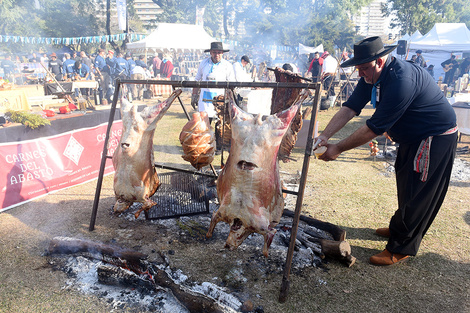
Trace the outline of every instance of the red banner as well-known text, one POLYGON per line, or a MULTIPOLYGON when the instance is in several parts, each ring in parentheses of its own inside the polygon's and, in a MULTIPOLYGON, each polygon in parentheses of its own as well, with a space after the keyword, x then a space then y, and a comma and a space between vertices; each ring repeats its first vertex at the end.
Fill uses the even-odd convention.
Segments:
MULTIPOLYGON (((106 133, 107 123, 95 127, 76 130, 60 134, 60 135, 19 142, 0 144, 0 186, 3 186, 0 194, 1 212, 38 197, 46 194, 96 179, 98 176, 106 133)), ((108 155, 112 155, 118 145, 122 129, 122 121, 115 121, 112 127, 108 147, 108 155)), ((114 172, 111 159, 107 159, 106 163, 105 174, 109 174, 114 172)))

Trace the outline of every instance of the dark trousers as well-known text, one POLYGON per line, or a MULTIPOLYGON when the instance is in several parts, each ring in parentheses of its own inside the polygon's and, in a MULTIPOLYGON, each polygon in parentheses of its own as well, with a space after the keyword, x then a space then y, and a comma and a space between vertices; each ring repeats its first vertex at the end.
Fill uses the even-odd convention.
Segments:
POLYGON ((327 97, 328 96, 335 96, 334 86, 331 84, 333 84, 334 76, 332 75, 328 76, 323 80, 323 89, 328 91, 327 97))
POLYGON ((450 180, 457 143, 457 133, 448 135, 434 136, 431 143, 429 168, 427 180, 423 183, 420 179, 421 175, 413 170, 413 161, 419 146, 420 142, 409 144, 400 144, 395 165, 398 200, 398 209, 391 219, 389 227, 391 235, 386 247, 390 252, 416 256, 422 239, 436 216, 444 200, 450 180))

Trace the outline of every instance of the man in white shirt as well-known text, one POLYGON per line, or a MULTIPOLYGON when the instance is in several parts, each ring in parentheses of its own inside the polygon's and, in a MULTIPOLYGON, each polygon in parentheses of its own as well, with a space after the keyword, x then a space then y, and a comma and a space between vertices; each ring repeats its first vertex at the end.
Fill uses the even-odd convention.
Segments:
POLYGON ((247 74, 246 68, 247 64, 251 63, 250 62, 249 57, 245 55, 241 57, 240 61, 235 62, 233 65, 235 80, 238 82, 250 82, 252 81, 251 77, 248 72, 247 74))
MULTIPOLYGON (((223 58, 223 53, 230 51, 223 49, 223 45, 222 42, 211 42, 211 48, 204 52, 210 52, 210 57, 203 60, 200 64, 195 79, 197 81, 235 81, 235 77, 232 64, 223 58)), ((212 101, 213 98, 224 93, 224 89, 216 88, 218 89, 201 88, 199 98, 197 98, 198 88, 193 88, 192 104, 198 103, 198 110, 207 112, 210 119, 211 120, 217 116, 212 101), (204 100, 210 100, 208 101, 202 101, 204 100)))
MULTIPOLYGON (((132 81, 133 80, 140 80, 149 79, 151 75, 148 75, 146 71, 143 67, 139 66, 136 65, 130 72, 132 81)), ((130 84, 130 87, 133 100, 134 99, 142 100, 142 94, 144 86, 143 84, 130 84)))
POLYGON ((333 82, 336 75, 336 71, 338 66, 337 60, 326 51, 322 55, 323 60, 321 80, 323 81, 323 89, 328 91, 327 96, 330 101, 330 108, 334 105, 336 99, 336 95, 334 89, 333 82))

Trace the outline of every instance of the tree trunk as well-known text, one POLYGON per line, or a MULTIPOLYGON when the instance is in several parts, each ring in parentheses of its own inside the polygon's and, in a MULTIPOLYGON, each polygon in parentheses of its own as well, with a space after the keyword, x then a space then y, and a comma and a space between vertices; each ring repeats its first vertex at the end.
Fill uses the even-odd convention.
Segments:
POLYGON ((228 29, 227 21, 228 17, 227 6, 227 0, 223 0, 223 24, 225 36, 227 38, 231 37, 230 36, 228 29))

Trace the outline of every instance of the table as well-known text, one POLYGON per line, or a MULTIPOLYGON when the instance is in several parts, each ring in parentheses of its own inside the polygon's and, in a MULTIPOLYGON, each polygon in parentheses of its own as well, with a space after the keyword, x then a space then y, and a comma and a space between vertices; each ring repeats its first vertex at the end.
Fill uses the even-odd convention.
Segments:
POLYGON ((457 117, 457 125, 459 129, 459 132, 466 135, 470 135, 470 102, 456 102, 451 106, 453 107, 457 117))
MULTIPOLYGON (((82 80, 84 81, 63 82, 59 82, 59 84, 55 83, 46 83, 44 86, 44 95, 69 95, 73 93, 77 89, 81 89, 88 88, 92 90, 94 99, 95 100, 95 104, 98 103, 97 95, 97 91, 99 87, 98 82, 93 80, 82 80)), ((77 104, 80 108, 84 110, 86 105, 85 103, 78 102, 77 104)), ((86 101, 90 107, 94 107, 93 106, 87 97, 86 101)))
POLYGON ((8 109, 25 111, 29 111, 31 108, 29 102, 28 104, 28 99, 24 90, 22 89, 0 89, 0 106, 4 107, 8 109))
MULTIPOLYGON (((172 94, 173 90, 172 85, 157 85, 151 84, 153 85, 146 85, 146 88, 151 90, 154 97, 155 96, 168 96, 172 94)), ((150 79, 153 80, 171 80, 168 78, 153 78, 155 79, 150 79)))
POLYGON ((60 86, 56 83, 46 83, 44 86, 45 95, 57 94, 64 93, 71 93, 77 88, 88 88, 93 89, 96 91, 98 89, 99 85, 97 81, 90 80, 89 81, 85 81, 63 82, 59 82, 60 86))

